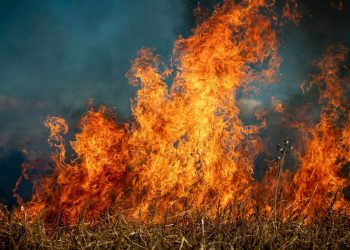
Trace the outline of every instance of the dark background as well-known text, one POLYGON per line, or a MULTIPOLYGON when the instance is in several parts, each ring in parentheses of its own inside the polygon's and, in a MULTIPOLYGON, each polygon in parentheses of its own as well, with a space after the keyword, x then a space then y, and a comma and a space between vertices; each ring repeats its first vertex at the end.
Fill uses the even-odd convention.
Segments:
MULTIPOLYGON (((48 114, 61 116, 67 119, 73 128, 81 115, 86 109, 86 103, 92 96, 95 105, 104 104, 115 108, 121 121, 129 120, 130 114, 130 99, 134 96, 136 88, 128 85, 125 74, 138 50, 143 47, 155 47, 166 63, 169 58, 174 40, 180 35, 187 37, 196 23, 192 14, 199 1, 189 0, 51 0, 2 0, 0 4, 0 200, 13 206, 12 190, 19 175, 22 162, 48 154, 49 149, 46 141, 48 133, 42 122, 48 114)), ((338 1, 300 1, 300 10, 303 16, 298 26, 288 23, 280 34, 280 53, 284 61, 281 70, 281 81, 277 84, 264 89, 260 95, 239 101, 243 119, 248 123, 253 111, 258 107, 271 107, 271 96, 275 96, 285 104, 287 112, 289 107, 310 103, 317 106, 317 96, 301 94, 299 86, 313 71, 312 62, 321 57, 322 53, 328 45, 340 42, 350 48, 350 1, 344 1, 344 9, 340 11, 333 7, 338 1)), ((284 128, 277 126, 272 130, 266 130, 262 135, 271 147, 289 136, 284 128)), ((209 8, 220 1, 206 0, 199 2, 209 8)), ((31 188, 28 184, 22 187, 25 193, 31 188)), ((275 118, 277 125, 279 117, 271 117, 272 124, 275 118)), ((283 1, 278 1, 278 9, 283 5, 283 1)), ((256 164, 262 172, 261 161, 256 164)))

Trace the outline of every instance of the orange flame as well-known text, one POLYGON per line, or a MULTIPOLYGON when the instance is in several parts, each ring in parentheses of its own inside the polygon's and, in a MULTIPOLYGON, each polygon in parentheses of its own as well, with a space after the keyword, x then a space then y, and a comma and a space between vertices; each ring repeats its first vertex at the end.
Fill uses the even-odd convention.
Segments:
POLYGON ((280 113, 284 112, 284 108, 282 102, 275 97, 272 97, 271 100, 275 112, 280 113))
MULTIPOLYGON (((275 182, 273 176, 276 171, 276 164, 267 172, 270 179, 257 186, 252 177, 255 159, 263 145, 257 133, 266 123, 255 126, 245 126, 240 119, 235 95, 239 89, 253 82, 268 83, 276 82, 281 59, 277 55, 277 35, 274 29, 275 23, 265 14, 273 12, 274 1, 258 0, 226 1, 206 20, 201 22, 193 31, 193 35, 186 39, 180 38, 175 42, 172 65, 168 68, 150 48, 140 50, 127 75, 131 85, 141 85, 132 106, 133 122, 120 124, 109 109, 102 107, 97 111, 92 108, 81 118, 80 131, 70 144, 76 156, 68 160, 64 136, 68 131, 68 126, 62 118, 49 116, 44 124, 50 129, 49 143, 53 149, 52 158, 54 165, 53 174, 34 183, 34 196, 25 206, 26 214, 32 218, 41 215, 48 220, 58 220, 64 223, 74 223, 83 217, 88 220, 99 217, 110 207, 126 210, 134 217, 158 216, 166 213, 173 214, 189 209, 203 209, 210 215, 221 209, 230 208, 234 213, 243 212, 247 216, 253 213, 254 200, 267 212, 272 212, 272 206, 257 197, 256 190, 264 189, 267 197, 279 193, 287 198, 293 207, 291 214, 308 215, 312 213, 310 208, 325 208, 322 198, 325 192, 337 193, 338 197, 332 206, 337 209, 345 205, 345 201, 339 192, 348 183, 338 175, 339 167, 350 160, 348 155, 350 127, 347 119, 340 128, 333 122, 340 117, 338 110, 345 111, 346 102, 341 91, 343 80, 338 78, 338 66, 345 57, 345 48, 341 47, 317 65, 322 73, 314 78, 313 85, 326 84, 326 90, 321 90, 321 100, 330 100, 322 112, 320 124, 315 127, 300 128, 306 142, 306 151, 294 153, 301 161, 300 170, 296 173, 291 184, 285 180, 292 177, 289 172, 281 171, 281 182, 275 182), (169 88, 165 81, 166 77, 173 81, 169 88), (274 193, 280 186, 282 191, 274 193)), ((276 112, 284 113, 282 102, 272 98, 276 112)), ((25 164, 23 168, 31 168, 32 164, 25 164)))
POLYGON ((347 50, 343 45, 329 47, 324 57, 316 65, 321 72, 313 78, 312 84, 320 87, 320 101, 324 104, 321 113, 320 122, 315 126, 306 127, 301 125, 300 129, 306 144, 305 151, 300 156, 301 167, 293 178, 291 191, 289 199, 293 201, 293 213, 306 215, 310 217, 326 213, 331 209, 342 210, 346 207, 346 202, 343 197, 342 189, 350 184, 349 179, 341 177, 341 168, 350 162, 350 157, 349 153, 350 147, 349 135, 350 129, 350 123, 349 100, 346 95, 349 84, 349 79, 344 79, 341 74, 341 67, 347 55, 347 50))
POLYGON ((331 1, 330 4, 331 7, 339 11, 343 11, 344 9, 344 4, 342 0, 338 0, 340 1, 331 1))
POLYGON ((297 1, 295 0, 287 0, 283 8, 283 17, 287 19, 296 25, 298 25, 300 20, 302 17, 302 15, 300 11, 299 10, 299 6, 297 1))

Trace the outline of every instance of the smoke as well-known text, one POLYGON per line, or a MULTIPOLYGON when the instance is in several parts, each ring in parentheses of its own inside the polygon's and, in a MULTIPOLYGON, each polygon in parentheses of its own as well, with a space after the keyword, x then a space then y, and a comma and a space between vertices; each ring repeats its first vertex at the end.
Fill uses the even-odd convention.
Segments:
MULTIPOLYGON (((6 100, 7 104, 21 102, 41 102, 43 107, 39 110, 34 107, 28 112, 22 113, 23 108, 16 114, 11 113, 13 121, 20 125, 17 129, 29 131, 41 126, 43 118, 49 113, 67 116, 74 116, 74 112, 84 107, 89 98, 94 98, 96 103, 104 103, 111 106, 115 106, 125 119, 129 116, 129 100, 133 95, 136 89, 128 85, 124 75, 130 66, 130 62, 136 55, 137 50, 145 46, 157 48, 158 52, 165 57, 170 55, 173 42, 184 29, 188 29, 185 18, 189 11, 183 1, 142 1, 135 5, 129 1, 44 1, 32 0, 34 1, 3 1, 0 15, 3 20, 0 34, 2 42, 0 49, 0 84, 1 104, 6 100)), ((6 115, 1 112, 1 130, 9 131, 13 128, 13 124, 8 124, 6 115)))
MULTIPOLYGON (((306 119, 317 122, 320 114, 319 93, 316 88, 303 92, 301 89, 301 85, 309 82, 312 75, 316 73, 314 62, 320 59, 323 55, 325 50, 332 44, 343 44, 350 49, 350 26, 347 24, 350 23, 350 3, 347 1, 343 1, 343 9, 341 10, 332 7, 332 1, 323 0, 321 1, 297 1, 299 4, 299 10, 302 17, 297 25, 287 21, 280 34, 280 48, 279 53, 283 60, 280 70, 280 79, 278 84, 262 87, 260 95, 253 97, 262 103, 262 106, 269 110, 268 121, 268 128, 262 131, 261 135, 265 142, 266 148, 265 154, 262 158, 273 158, 276 152, 275 148, 278 143, 282 143, 284 139, 290 139, 292 143, 296 144, 297 137, 295 135, 295 131, 287 127, 284 122, 286 115, 274 113, 273 104, 271 101, 271 96, 275 97, 282 102, 284 108, 284 112, 290 120, 297 120, 298 113, 301 107, 307 107, 306 119)), ((283 1, 279 1, 279 8, 281 9, 283 5, 283 1)), ((350 67, 349 61, 347 61, 345 66, 350 67)), ((293 161, 290 166, 295 165, 293 161)))
POLYGON ((134 95, 136 88, 129 85, 124 75, 130 67, 131 61, 142 47, 154 47, 164 58, 168 58, 174 41, 179 35, 189 33, 192 23, 191 17, 192 9, 188 7, 188 1, 147 0, 135 2, 124 0, 84 0, 76 1, 6 0, 1 2, 0 13, 1 20, 0 27, 0 148, 2 152, 0 158, 0 203, 2 198, 8 203, 12 202, 10 198, 16 180, 20 175, 20 168, 23 160, 35 158, 39 155, 48 153, 47 139, 48 131, 42 124, 48 114, 63 116, 67 119, 73 128, 81 114, 85 111, 89 98, 94 98, 94 105, 105 104, 115 108, 121 119, 128 119, 130 112, 130 100, 134 95))

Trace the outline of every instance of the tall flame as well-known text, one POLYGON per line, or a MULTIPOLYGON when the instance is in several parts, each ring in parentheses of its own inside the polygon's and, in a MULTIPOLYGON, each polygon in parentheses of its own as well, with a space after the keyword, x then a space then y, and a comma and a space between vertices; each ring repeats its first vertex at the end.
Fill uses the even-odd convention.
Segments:
MULTIPOLYGON (((76 155, 67 159, 66 147, 63 135, 68 132, 68 126, 62 118, 49 116, 44 124, 50 129, 49 143, 53 149, 52 158, 54 169, 52 174, 34 183, 34 194, 31 201, 25 204, 27 213, 33 218, 39 214, 50 220, 60 220, 65 223, 74 223, 81 217, 88 219, 97 218, 112 205, 120 210, 128 210, 131 216, 155 216, 167 213, 174 214, 190 208, 204 210, 210 215, 221 209, 230 208, 233 212, 244 211, 245 215, 252 214, 255 186, 253 176, 254 160, 262 148, 262 142, 257 133, 265 124, 254 126, 245 126, 238 116, 239 110, 236 104, 236 92, 253 82, 266 83, 276 82, 281 59, 277 55, 277 34, 273 27, 278 26, 273 10, 274 1, 260 0, 245 0, 240 2, 228 1, 217 7, 209 18, 198 25, 189 38, 179 38, 175 43, 171 65, 164 65, 154 51, 147 48, 140 50, 127 75, 131 84, 141 86, 132 105, 133 122, 122 124, 116 122, 116 118, 108 108, 102 107, 98 110, 91 109, 81 118, 80 131, 70 144, 76 155), (166 79, 173 82, 169 86, 166 79)), ((346 103, 338 92, 343 82, 336 79, 336 67, 344 57, 342 48, 329 65, 322 60, 318 65, 323 73, 314 79, 314 85, 324 81, 327 87, 321 96, 332 101, 323 109, 320 123, 314 130, 310 127, 303 132, 307 135, 306 150, 300 154, 301 165, 292 182, 293 188, 283 183, 291 202, 295 203, 295 211, 308 213, 307 206, 322 207, 322 196, 326 191, 336 193, 346 184, 336 173, 343 162, 349 161, 349 130, 348 118, 340 128, 334 122, 339 107, 344 112, 346 103), (333 115, 328 117, 330 111, 333 115)), ((282 102, 275 103, 277 112, 284 112, 282 102)), ((334 204, 336 209, 346 202, 342 199, 334 204)), ((24 169, 32 168, 29 163, 24 169)))
POLYGON ((348 49, 341 45, 329 47, 324 56, 316 65, 320 72, 313 79, 311 84, 317 86, 320 90, 320 100, 323 105, 319 123, 315 126, 299 126, 300 133, 305 140, 305 151, 300 156, 301 167, 293 179, 289 200, 293 200, 294 213, 307 215, 311 217, 328 212, 331 208, 337 210, 341 210, 345 209, 347 204, 343 197, 342 189, 350 184, 349 179, 342 177, 341 171, 344 166, 350 162, 350 121, 349 90, 348 88, 350 81, 342 76, 341 72, 342 66, 346 58, 348 49))

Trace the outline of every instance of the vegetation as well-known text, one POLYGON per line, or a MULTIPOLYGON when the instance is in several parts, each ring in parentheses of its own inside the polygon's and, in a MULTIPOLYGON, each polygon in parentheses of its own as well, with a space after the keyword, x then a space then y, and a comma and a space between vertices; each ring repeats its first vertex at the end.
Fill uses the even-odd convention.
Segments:
POLYGON ((126 219, 122 213, 108 212, 99 221, 87 223, 82 220, 74 226, 64 226, 49 224, 39 220, 30 223, 23 219, 16 219, 9 211, 3 211, 0 227, 0 249, 109 249, 297 249, 304 248, 311 249, 320 248, 343 249, 350 248, 350 217, 330 212, 328 216, 317 219, 312 223, 305 223, 301 220, 281 221, 258 215, 250 219, 237 219, 233 220, 229 217, 218 213, 216 217, 210 219, 199 212, 185 213, 172 218, 164 218, 163 222, 157 224, 135 220, 131 221, 126 219))

